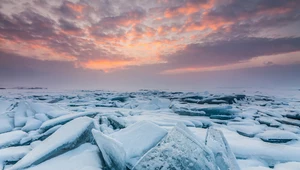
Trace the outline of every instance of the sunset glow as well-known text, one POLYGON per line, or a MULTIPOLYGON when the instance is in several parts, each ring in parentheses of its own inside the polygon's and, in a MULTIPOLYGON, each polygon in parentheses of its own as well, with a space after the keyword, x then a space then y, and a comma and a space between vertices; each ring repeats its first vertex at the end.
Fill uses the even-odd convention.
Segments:
POLYGON ((157 76, 182 73, 235 70, 300 64, 298 54, 300 50, 300 33, 298 29, 300 25, 299 2, 291 0, 283 1, 277 0, 273 2, 261 0, 253 2, 249 1, 245 2, 237 0, 224 1, 214 0, 169 0, 143 1, 103 1, 75 0, 69 1, 57 0, 53 1, 35 0, 28 0, 24 1, 2 1, 0 7, 0 49, 3 56, 9 58, 10 55, 38 61, 48 61, 63 62, 77 71, 81 69, 95 71, 108 74, 121 72, 125 70, 135 71, 131 69, 145 69, 157 76), (296 53, 296 57, 291 58, 289 53, 296 53), (149 71, 150 67, 156 71, 149 71))

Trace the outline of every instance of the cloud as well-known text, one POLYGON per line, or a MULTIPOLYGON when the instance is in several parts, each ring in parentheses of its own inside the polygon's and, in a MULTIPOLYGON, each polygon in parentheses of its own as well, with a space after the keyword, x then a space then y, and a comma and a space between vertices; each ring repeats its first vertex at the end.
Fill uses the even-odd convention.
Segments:
POLYGON ((297 28, 300 22, 300 16, 299 12, 300 2, 289 0, 284 1, 278 0, 271 1, 267 0, 246 1, 233 0, 229 1, 209 0, 175 0, 169 1, 161 0, 157 1, 135 0, 124 1, 92 0, 68 1, 53 1, 37 0, 25 2, 17 0, 1 3, 0 12, 0 51, 29 58, 46 61, 68 61, 79 69, 83 68, 106 71, 117 70, 122 70, 136 66, 160 65, 166 63, 163 67, 168 70, 175 69, 212 66, 217 67, 248 60, 263 55, 269 56, 298 51, 299 43, 298 38, 300 34, 297 28), (280 29, 283 25, 288 30, 294 30, 295 37, 291 37, 280 29))
POLYGON ((14 14, 10 17, 0 12, 0 21, 1 19, 0 28, 0 36, 6 39, 20 39, 24 40, 41 39, 47 39, 54 36, 55 34, 55 30, 54 26, 56 22, 52 20, 32 11, 24 11, 19 14, 14 14))
POLYGON ((299 37, 295 38, 280 38, 276 39, 264 38, 250 38, 236 39, 225 41, 221 41, 211 42, 199 44, 191 44, 187 46, 182 50, 170 55, 164 57, 173 68, 199 67, 219 66, 234 63, 245 61, 255 57, 269 55, 273 55, 292 52, 300 51, 300 38, 299 37))
POLYGON ((213 2, 209 0, 188 0, 178 6, 166 8, 166 9, 164 12, 164 17, 168 18, 172 18, 177 16, 186 15, 190 15, 199 12, 199 11, 211 8, 213 6, 213 2))
POLYGON ((73 21, 73 23, 68 21, 64 19, 60 19, 59 21, 60 25, 60 28, 64 30, 63 31, 71 32, 72 33, 77 33, 82 31, 81 28, 80 28, 77 26, 76 25, 73 21))

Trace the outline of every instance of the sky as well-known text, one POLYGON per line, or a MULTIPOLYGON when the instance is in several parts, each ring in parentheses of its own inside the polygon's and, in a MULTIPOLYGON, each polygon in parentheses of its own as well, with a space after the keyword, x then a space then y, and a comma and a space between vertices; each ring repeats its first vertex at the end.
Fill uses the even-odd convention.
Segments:
POLYGON ((197 90, 212 87, 300 87, 300 1, 296 0, 67 0, 0 0, 0 86, 39 86, 51 88, 112 89, 136 89, 145 88, 197 90))

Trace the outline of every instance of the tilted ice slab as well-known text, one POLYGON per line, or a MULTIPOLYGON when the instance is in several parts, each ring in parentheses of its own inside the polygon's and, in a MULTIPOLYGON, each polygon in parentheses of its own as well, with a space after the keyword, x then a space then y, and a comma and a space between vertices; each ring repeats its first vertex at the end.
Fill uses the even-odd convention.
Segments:
POLYGON ((3 148, 7 147, 12 146, 18 145, 21 139, 26 136, 29 135, 25 132, 20 130, 16 130, 16 131, 9 132, 0 134, 0 149, 3 148))
POLYGON ((197 139, 191 131, 187 129, 185 125, 179 122, 158 145, 146 153, 138 162, 133 169, 136 170, 148 169, 146 170, 164 169, 183 170, 181 169, 190 170, 200 169, 211 170, 217 170, 215 159, 213 154, 209 148, 199 141, 197 139))
POLYGON ((36 147, 23 158, 10 168, 10 170, 16 170, 23 169, 32 165, 38 164, 48 159, 61 153, 66 149, 70 149, 75 147, 84 142, 91 140, 91 136, 90 132, 93 126, 93 122, 92 119, 85 117, 75 119, 61 127, 54 133, 46 139, 40 144, 36 147))
POLYGON ((2 149, 0 149, 0 165, 2 162, 3 166, 6 162, 12 162, 20 160, 23 157, 30 151, 31 151, 31 146, 19 146, 15 147, 11 147, 2 149))
POLYGON ((14 114, 14 126, 17 127, 21 127, 25 125, 27 120, 27 114, 26 112, 29 108, 28 103, 23 101, 21 102, 16 103, 16 108, 12 111, 14 114))
POLYGON ((126 168, 125 162, 126 154, 124 149, 121 143, 110 137, 106 135, 105 135, 101 132, 94 129, 93 128, 92 133, 94 138, 101 152, 103 158, 107 167, 112 170, 125 170, 126 168))
POLYGON ((127 165, 129 168, 133 167, 136 163, 144 154, 158 143, 167 133, 167 131, 152 123, 148 121, 142 121, 134 124, 128 127, 110 135, 111 137, 120 142, 123 146, 126 153, 126 161, 127 165))
POLYGON ((67 152, 63 154, 48 160, 38 165, 31 167, 25 170, 88 170, 92 168, 96 169, 101 170, 102 164, 101 159, 99 156, 99 151, 98 147, 89 143, 85 143, 74 149, 67 152))
POLYGON ((40 127, 41 130, 44 131, 45 131, 55 126, 60 124, 64 124, 69 121, 79 117, 88 116, 93 116, 99 113, 97 112, 89 112, 85 113, 77 113, 65 115, 52 119, 49 120, 44 122, 40 127))
POLYGON ((24 127, 23 126, 22 130, 27 132, 30 131, 34 130, 39 129, 42 123, 42 121, 32 118, 28 118, 26 123, 24 127))
POLYGON ((6 112, 7 111, 9 110, 7 109, 11 106, 12 102, 5 100, 0 100, 0 115, 6 112))
POLYGON ((231 150, 229 145, 222 132, 218 130, 211 127, 207 130, 206 140, 205 138, 205 143, 213 152, 215 156, 216 162, 220 170, 229 170, 227 169, 234 170, 240 170, 240 168, 238 164, 237 163, 235 156, 231 150))

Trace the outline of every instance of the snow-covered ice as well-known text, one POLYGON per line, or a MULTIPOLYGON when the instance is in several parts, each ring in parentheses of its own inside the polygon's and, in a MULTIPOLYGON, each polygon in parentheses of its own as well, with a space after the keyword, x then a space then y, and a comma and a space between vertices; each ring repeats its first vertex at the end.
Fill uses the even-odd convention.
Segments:
POLYGON ((13 131, 0 134, 0 149, 3 148, 11 146, 19 145, 20 140, 24 137, 28 135, 26 132, 19 130, 15 130, 17 131, 13 131))
POLYGON ((143 156, 146 152, 157 144, 167 133, 167 131, 152 123, 147 121, 142 121, 132 125, 127 128, 121 130, 110 135, 111 137, 120 142, 123 146, 126 153, 126 160, 127 166, 131 167, 135 165, 139 158, 143 156))
POLYGON ((208 91, 192 92, 179 92, 152 90, 142 90, 134 92, 121 92, 98 90, 62 90, 58 91, 42 89, 5 89, 0 91, 0 169, 18 169, 45 170, 49 169, 78 170, 123 169, 125 165, 127 169, 141 169, 157 167, 171 167, 175 169, 189 169, 204 166, 208 169, 222 169, 227 166, 238 167, 242 170, 299 170, 300 156, 300 91, 296 89, 285 89, 281 90, 240 88, 234 89, 222 89, 208 91), (205 145, 206 134, 214 134, 210 141, 205 145), (215 129, 217 133, 210 133, 211 129, 215 129))
POLYGON ((42 123, 43 122, 34 118, 28 118, 24 127, 23 126, 21 130, 25 131, 26 132, 34 130, 39 129, 42 123))
POLYGON ((13 130, 14 126, 13 125, 13 120, 11 118, 4 116, 0 115, 0 126, 1 124, 0 129, 0 134, 6 132, 11 132, 9 131, 13 130))
POLYGON ((216 163, 212 152, 209 148, 199 141, 197 139, 192 132, 187 129, 184 124, 178 123, 168 134, 160 143, 143 156, 139 162, 135 165, 134 170, 149 169, 149 170, 162 169, 170 169, 179 170, 183 169, 190 170, 198 169, 217 170, 216 163))
POLYGON ((85 142, 90 141, 90 135, 92 127, 92 119, 85 117, 77 118, 61 127, 53 134, 36 147, 23 158, 10 168, 10 170, 14 170, 23 169, 28 167, 32 165, 38 164, 48 159, 49 158, 62 153, 65 149, 69 149, 73 148, 79 144, 85 142))
POLYGON ((26 169, 27 170, 93 170, 93 169, 97 170, 101 170, 102 168, 102 164, 101 159, 99 156, 99 152, 98 147, 89 143, 85 143, 76 148, 44 162, 40 164, 26 169))
POLYGON ((259 137, 264 141, 274 143, 285 143, 294 140, 298 140, 298 136, 295 134, 291 132, 282 130, 266 130, 268 131, 264 131, 264 132, 257 135, 259 137))

